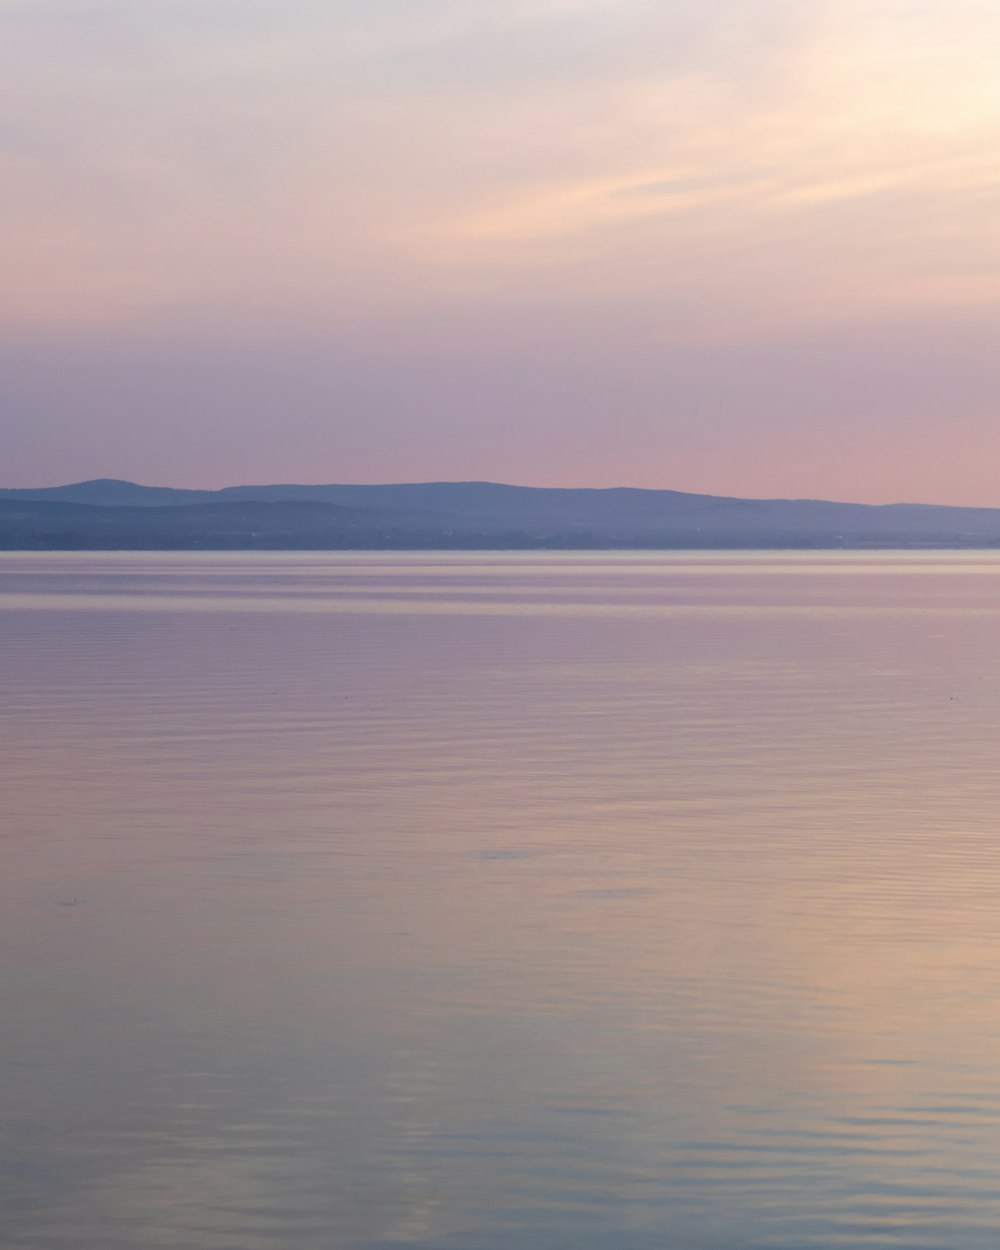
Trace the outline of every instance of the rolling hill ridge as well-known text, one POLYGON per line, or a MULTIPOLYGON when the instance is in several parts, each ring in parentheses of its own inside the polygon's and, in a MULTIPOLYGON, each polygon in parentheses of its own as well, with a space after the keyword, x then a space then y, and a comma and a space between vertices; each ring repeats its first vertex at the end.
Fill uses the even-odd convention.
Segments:
POLYGON ((524 487, 485 482, 360 485, 247 485, 212 491, 152 487, 109 478, 47 488, 0 490, 0 550, 143 549, 511 549, 823 547, 1000 547, 1000 510, 912 504, 872 505, 811 500, 760 500, 632 488, 591 489, 524 487))

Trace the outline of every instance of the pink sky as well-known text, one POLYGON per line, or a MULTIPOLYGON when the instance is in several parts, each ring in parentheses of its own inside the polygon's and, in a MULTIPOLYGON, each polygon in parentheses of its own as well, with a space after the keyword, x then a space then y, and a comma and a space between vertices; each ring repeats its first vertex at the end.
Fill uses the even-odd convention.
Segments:
POLYGON ((496 0, 75 0, 0 0, 0 64, 11 105, 0 131, 0 418, 4 449, 0 485, 39 485, 102 475, 193 487, 264 481, 369 481, 484 478, 533 484, 638 485, 748 495, 998 504, 1000 177, 1000 95, 994 63, 1000 28, 996 0, 722 0, 496 0))

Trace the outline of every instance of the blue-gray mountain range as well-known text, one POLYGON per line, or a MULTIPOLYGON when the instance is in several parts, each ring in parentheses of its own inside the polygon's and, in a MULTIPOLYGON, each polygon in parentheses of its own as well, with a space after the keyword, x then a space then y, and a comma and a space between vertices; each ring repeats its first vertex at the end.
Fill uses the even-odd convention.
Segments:
POLYGON ((288 485, 236 486, 213 491, 150 487, 109 478, 41 489, 0 489, 0 550, 134 549, 501 549, 808 547, 1000 547, 1000 509, 904 504, 882 506, 809 500, 758 500, 634 488, 572 489, 523 487, 484 482, 365 485, 288 485))

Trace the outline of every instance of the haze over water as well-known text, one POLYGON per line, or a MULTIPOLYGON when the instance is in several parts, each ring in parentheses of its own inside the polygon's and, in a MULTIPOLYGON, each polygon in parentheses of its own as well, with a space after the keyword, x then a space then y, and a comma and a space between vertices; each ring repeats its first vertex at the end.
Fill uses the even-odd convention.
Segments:
POLYGON ((0 913, 3 1250, 616 1250, 995 1249, 1000 1231, 1000 880, 996 756, 1000 719, 1000 554, 918 553, 108 556, 0 555, 0 748, 5 792, 0 913))

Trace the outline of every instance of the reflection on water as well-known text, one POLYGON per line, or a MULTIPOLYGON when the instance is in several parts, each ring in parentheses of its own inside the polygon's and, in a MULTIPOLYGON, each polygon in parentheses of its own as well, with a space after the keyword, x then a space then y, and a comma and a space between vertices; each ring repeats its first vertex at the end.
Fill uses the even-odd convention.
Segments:
POLYGON ((3 1250, 377 1250, 803 1250, 808 1247, 995 1248, 1000 1232, 1000 878, 996 754, 1000 725, 1000 558, 985 554, 411 555, 0 556, 4 872, 0 884, 3 1250))

